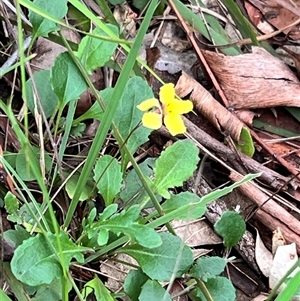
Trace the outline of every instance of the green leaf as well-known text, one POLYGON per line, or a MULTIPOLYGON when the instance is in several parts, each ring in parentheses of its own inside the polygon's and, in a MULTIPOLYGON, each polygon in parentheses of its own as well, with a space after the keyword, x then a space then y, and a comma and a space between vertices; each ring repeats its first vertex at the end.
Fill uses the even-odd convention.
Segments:
POLYGON ((192 141, 188 140, 181 140, 176 142, 161 153, 161 156, 156 160, 156 164, 154 169, 155 175, 154 184, 156 188, 156 192, 160 194, 166 198, 170 198, 170 193, 169 195, 168 189, 177 186, 181 186, 185 180, 191 177, 197 166, 198 160, 199 162, 198 153, 199 153, 198 149, 192 141))
POLYGON ((142 287, 141 289, 141 293, 139 297, 139 301, 159 300, 170 301, 172 301, 172 299, 169 293, 156 281, 152 280, 148 280, 142 287))
MULTIPOLYGON (((58 103, 58 99, 51 86, 50 81, 50 70, 43 70, 36 72, 33 76, 33 80, 30 78, 26 83, 27 101, 27 105, 32 114, 34 114, 35 105, 34 100, 34 93, 33 82, 34 81, 38 94, 40 99, 41 105, 45 114, 46 118, 51 117, 54 112, 56 108, 58 103)), ((36 110, 40 113, 39 105, 36 110)))
MULTIPOLYGON (((62 300, 62 294, 63 290, 62 283, 61 279, 57 279, 55 280, 49 284, 45 284, 39 287, 36 293, 34 298, 30 299, 33 301, 46 301, 44 300, 51 301, 58 301, 62 300)), ((69 283, 67 290, 70 291, 71 287, 71 283, 69 283)))
POLYGON ((84 131, 86 128, 86 124, 84 123, 79 123, 71 127, 70 135, 71 135, 75 137, 82 137, 82 135, 84 131))
MULTIPOLYGON (((170 199, 166 200, 166 201, 162 206, 162 208, 165 214, 166 214, 177 209, 189 204, 194 204, 199 203, 201 202, 201 198, 199 198, 196 194, 188 192, 183 192, 181 193, 176 195, 172 195, 170 199)), ((182 212, 176 216, 176 219, 182 219, 180 220, 191 219, 196 219, 200 217, 205 213, 207 208, 205 204, 201 205, 203 206, 186 206, 186 211, 182 212)))
POLYGON ((240 134, 240 140, 242 141, 242 145, 235 143, 238 150, 239 150, 248 156, 251 157, 254 155, 255 149, 251 134, 248 128, 243 127, 240 134))
POLYGON ((133 0, 133 4, 137 9, 142 10, 145 8, 148 3, 149 0, 133 0))
POLYGON ((224 238, 224 245, 228 248, 232 247, 238 243, 242 237, 245 232, 246 228, 246 225, 244 220, 240 214, 234 211, 225 211, 221 216, 221 218, 215 223, 214 228, 217 233, 224 238))
POLYGON ((89 300, 88 296, 91 294, 94 294, 95 298, 91 298, 91 299, 107 301, 113 301, 115 300, 108 289, 105 286, 99 278, 95 274, 94 279, 93 279, 87 282, 84 286, 83 292, 83 296, 85 300, 89 300))
MULTIPOLYGON (((185 5, 182 1, 178 0, 173 0, 173 2, 180 14, 184 19, 187 22, 208 39, 208 40, 213 41, 218 45, 226 45, 231 43, 231 41, 224 29, 222 29, 220 25, 216 27, 216 24, 219 24, 218 19, 213 23, 210 21, 211 26, 208 29, 206 21, 205 23, 201 17, 200 17, 185 5)), ((227 47, 222 47, 220 51, 227 55, 237 55, 243 52, 236 46, 229 46, 227 47)), ((206 20, 210 20, 210 15, 206 15, 206 20)))
POLYGON ((126 277, 124 283, 124 290, 128 296, 129 296, 131 301, 138 301, 138 298, 140 294, 142 286, 145 284, 148 279, 147 275, 143 273, 141 269, 136 269, 138 270, 131 270, 127 276, 126 277))
POLYGON ((108 0, 111 4, 116 5, 121 4, 126 1, 124 0, 108 0))
MULTIPOLYGON (((118 107, 113 120, 121 136, 126 142, 127 147, 132 154, 136 151, 138 147, 148 141, 148 137, 152 130, 142 126, 136 127, 141 121, 143 115, 142 111, 138 110, 136 106, 145 100, 149 99, 154 97, 151 89, 145 80, 140 77, 135 76, 135 77, 130 78, 125 88, 124 93, 118 107), (128 141, 126 139, 129 137, 128 141)), ((128 159, 126 155, 125 157, 125 152, 121 148, 122 158, 122 165, 123 169, 127 167, 128 159)))
POLYGON ((300 287, 299 283, 300 275, 300 271, 298 267, 298 272, 297 272, 297 270, 293 271, 296 272, 293 276, 293 277, 288 280, 282 291, 281 291, 276 299, 276 301, 295 300, 299 300, 300 298, 300 287), (291 297, 295 296, 294 297, 294 298, 291 297))
POLYGON ((83 262, 84 258, 81 252, 88 249, 75 245, 69 238, 65 232, 60 232, 58 235, 47 232, 47 240, 44 235, 39 234, 24 241, 16 250, 12 259, 11 264, 12 272, 17 279, 26 284, 31 286, 35 286, 43 284, 48 284, 55 280, 62 277, 62 268, 58 258, 60 255, 60 248, 58 245, 58 240, 60 241, 61 251, 63 254, 65 267, 68 269, 71 260, 74 256, 78 262, 83 262), (52 246, 49 245, 48 240, 49 240, 52 246))
POLYGON ((108 206, 104 209, 104 210, 100 215, 100 220, 103 221, 109 219, 112 215, 116 213, 118 209, 118 205, 116 204, 112 204, 108 206))
MULTIPOLYGON (((70 198, 71 199, 73 198, 75 190, 78 184, 78 180, 80 176, 78 173, 74 173, 68 180, 65 187, 66 187, 66 191, 68 195, 70 198)), ((89 179, 86 184, 80 195, 79 199, 80 201, 84 201, 89 199, 96 194, 95 193, 94 191, 93 193, 94 183, 92 180, 93 179, 89 179)))
MULTIPOLYGON (((111 57, 115 51, 118 45, 117 43, 108 41, 93 37, 89 36, 85 36, 82 40, 79 45, 77 54, 89 74, 94 70, 105 65, 106 62, 110 60, 111 57)), ((109 37, 104 31, 98 27, 93 30, 92 34, 100 36, 109 37)), ((118 29, 115 25, 107 24, 107 27, 118 36, 118 29)))
MULTIPOLYGON (((98 101, 95 101, 93 105, 89 109, 88 111, 87 111, 77 119, 76 118, 76 123, 82 122, 83 121, 87 119, 96 119, 100 121, 102 120, 102 115, 103 117, 104 112, 101 107, 98 101)), ((99 92, 100 96, 106 106, 107 106, 109 100, 113 91, 113 88, 109 87, 99 92)))
POLYGON ((51 70, 51 76, 50 81, 53 87, 54 91, 58 98, 60 102, 61 107, 65 106, 68 102, 73 100, 77 100, 80 96, 87 88, 87 84, 82 75, 69 54, 66 52, 61 54, 57 57, 51 70))
POLYGON ((153 280, 164 281, 169 281, 174 273, 176 278, 180 276, 189 269, 193 262, 193 254, 190 248, 184 244, 184 243, 180 238, 169 233, 159 233, 163 243, 159 247, 153 248, 147 248, 136 244, 127 246, 122 248, 116 252, 125 253, 134 258, 139 264, 144 273, 153 280))
POLYGON ((16 213, 19 207, 19 202, 15 195, 8 191, 4 198, 5 208, 6 210, 9 214, 16 213))
MULTIPOLYGON (((68 9, 66 0, 50 0, 52 1, 44 0, 34 0, 33 3, 51 16, 57 19, 62 19, 66 14, 68 9)), ((43 36, 47 37, 50 32, 53 31, 59 30, 59 28, 54 22, 47 19, 29 10, 29 20, 31 21, 33 28, 35 37, 39 36, 43 36)))
POLYGON ((229 193, 234 189, 238 187, 242 184, 255 178, 259 176, 261 174, 250 174, 245 176, 242 180, 235 183, 227 187, 220 189, 218 189, 202 197, 201 196, 201 201, 198 203, 193 203, 187 204, 176 209, 164 215, 159 217, 153 221, 149 223, 149 226, 156 228, 165 224, 175 219, 179 216, 185 214, 188 212, 198 211, 198 209, 200 213, 203 207, 203 206, 208 204, 217 199, 229 193))
POLYGON ((96 183, 98 189, 105 201, 106 206, 110 205, 113 201, 116 195, 120 192, 122 185, 122 174, 120 165, 116 159, 109 155, 105 155, 100 157, 97 162, 94 169, 94 179, 96 183))
POLYGON ((198 259, 196 263, 192 268, 189 273, 192 277, 199 278, 206 282, 209 280, 207 279, 215 278, 223 272, 226 265, 227 261, 222 258, 215 256, 211 257, 202 257, 198 259))
POLYGON ((0 300, 3 301, 12 301, 1 288, 0 290, 0 300))
POLYGON ((136 221, 140 215, 140 209, 138 205, 134 205, 127 210, 123 210, 120 214, 114 214, 110 219, 103 221, 100 220, 99 222, 94 224, 95 225, 91 228, 95 231, 110 231, 118 235, 122 233, 126 234, 133 241, 138 243, 143 246, 147 246, 150 248, 154 248, 159 246, 162 242, 159 234, 155 232, 155 230, 145 225, 138 224, 136 221))
MULTIPOLYGON (((207 289, 212 297, 213 300, 222 301, 235 301, 236 299, 235 289, 231 281, 224 277, 218 276, 216 278, 210 279, 205 283, 207 289)), ((196 296, 202 300, 206 300, 206 299, 202 292, 198 287, 196 290, 196 296)))
POLYGON ((15 225, 15 230, 11 229, 4 232, 3 234, 3 238, 7 241, 11 243, 15 247, 17 247, 22 244, 24 240, 26 240, 30 238, 30 234, 22 227, 18 225, 15 225))
MULTIPOLYGON (((136 169, 131 169, 128 173, 125 179, 125 185, 124 189, 120 192, 120 197, 124 203, 131 201, 130 204, 135 204, 140 202, 144 199, 143 198, 144 187, 140 180, 140 179, 135 170, 136 169)), ((154 165, 155 160, 152 158, 148 158, 143 162, 142 162, 139 166, 144 176, 149 178, 153 174, 153 170, 152 168, 154 165)))
MULTIPOLYGON (((21 149, 18 154, 16 158, 16 170, 21 179, 25 181, 31 181, 36 180, 36 178, 30 167, 28 163, 28 157, 26 154, 26 150, 21 149)), ((45 169, 47 173, 50 169, 52 164, 52 160, 51 157, 47 154, 46 153, 44 157, 45 163, 45 169)), ((36 147, 32 147, 34 156, 35 156, 37 160, 40 160, 40 149, 36 147)))

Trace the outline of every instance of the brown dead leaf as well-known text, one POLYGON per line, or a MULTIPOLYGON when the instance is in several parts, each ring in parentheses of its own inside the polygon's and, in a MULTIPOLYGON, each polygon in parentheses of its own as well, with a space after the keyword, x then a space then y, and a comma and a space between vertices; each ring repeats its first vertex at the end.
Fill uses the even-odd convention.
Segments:
MULTIPOLYGON (((294 0, 291 2, 283 0, 291 5, 281 5, 281 1, 275 0, 263 0, 265 1, 257 0, 248 0, 261 11, 267 21, 271 24, 278 29, 280 29, 292 23, 298 19, 299 15, 295 13, 296 7, 294 7, 292 3, 296 5, 300 2, 299 0, 294 0)), ((298 25, 290 29, 285 30, 284 33, 289 35, 290 38, 296 40, 300 38, 300 31, 298 25)))
POLYGON ((126 254, 117 254, 115 258, 114 257, 115 260, 110 260, 112 259, 107 260, 101 264, 100 268, 100 272, 106 276, 107 276, 107 280, 105 283, 106 287, 113 292, 117 292, 118 290, 122 288, 125 278, 132 268, 130 265, 136 265, 137 267, 137 262, 131 257, 126 254), (128 262, 128 265, 121 263, 123 262, 128 262), (123 261, 121 262, 114 261, 117 260, 123 261))
POLYGON ((254 6, 248 1, 245 1, 244 4, 246 10, 250 19, 255 26, 257 26, 261 20, 262 18, 262 13, 254 6))
POLYGON ((223 242, 222 238, 216 234, 208 223, 204 220, 200 220, 192 222, 184 221, 180 220, 178 221, 173 221, 171 224, 174 229, 176 233, 188 246, 193 247, 197 247, 205 245, 209 245, 220 244, 223 242))
POLYGON ((242 121, 247 125, 251 126, 253 122, 253 118, 256 117, 260 116, 261 115, 248 110, 237 110, 235 113, 241 121, 242 121))
MULTIPOLYGON (((45 38, 39 37, 36 44, 35 51, 37 55, 31 62, 31 67, 33 73, 40 70, 47 70, 51 68, 54 63, 54 61, 59 54, 66 51, 65 47, 60 45, 45 38)), ((67 29, 63 29, 62 32, 65 38, 79 45, 81 38, 79 33, 72 30, 67 29)))
POLYGON ((243 123, 226 109, 216 100, 212 96, 206 89, 190 76, 184 72, 183 72, 177 83, 175 89, 178 96, 183 98, 189 94, 191 94, 189 98, 194 104, 195 108, 213 124, 218 130, 226 135, 230 135, 237 143, 240 139, 240 134, 243 127, 243 123))
POLYGON ((285 63, 268 53, 265 49, 257 47, 252 47, 252 53, 235 56, 227 56, 209 51, 202 51, 207 61, 219 82, 228 100, 230 106, 236 109, 262 108, 280 106, 291 106, 300 107, 300 85, 298 80, 285 63))

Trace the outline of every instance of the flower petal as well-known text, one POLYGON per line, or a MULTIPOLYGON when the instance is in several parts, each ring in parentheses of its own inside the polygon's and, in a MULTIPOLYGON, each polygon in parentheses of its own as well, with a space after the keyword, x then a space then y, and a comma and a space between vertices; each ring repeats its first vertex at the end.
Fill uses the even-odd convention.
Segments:
POLYGON ((186 132, 186 128, 182 119, 180 115, 178 114, 169 114, 164 117, 164 123, 166 127, 173 136, 177 135, 178 134, 182 134, 186 132))
POLYGON ((158 100, 154 98, 153 98, 146 100, 142 102, 142 103, 137 106, 138 109, 142 111, 146 111, 154 107, 156 107, 160 108, 160 104, 158 100))
POLYGON ((167 105, 175 100, 175 90, 174 85, 173 83, 169 83, 164 85, 160 88, 159 96, 161 103, 167 105))
POLYGON ((158 113, 152 112, 148 112, 144 114, 142 118, 142 122, 143 126, 144 126, 151 129, 159 129, 162 125, 162 115, 158 113))
POLYGON ((165 108, 164 109, 166 115, 171 114, 175 114, 179 115, 187 113, 193 110, 193 103, 190 101, 189 100, 183 101, 177 99, 172 102, 165 108))

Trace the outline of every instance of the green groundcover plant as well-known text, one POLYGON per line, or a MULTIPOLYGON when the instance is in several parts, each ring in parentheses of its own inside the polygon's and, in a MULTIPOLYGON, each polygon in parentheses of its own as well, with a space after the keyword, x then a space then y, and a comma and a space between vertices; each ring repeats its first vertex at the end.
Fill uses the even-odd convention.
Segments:
MULTIPOLYGON (((14 228, 5 232, 2 238, 16 248, 11 261, 3 263, 3 276, 11 291, 18 300, 69 300, 71 289, 77 296, 78 300, 88 300, 93 295, 96 300, 116 300, 126 296, 133 300, 171 300, 170 289, 174 279, 181 278, 186 287, 182 293, 188 293, 191 300, 235 300, 235 290, 230 280, 221 276, 229 259, 217 257, 203 257, 194 262, 192 250, 177 236, 169 223, 174 220, 195 220, 205 214, 207 204, 228 193, 243 183, 252 179, 258 175, 247 175, 239 182, 201 197, 190 192, 170 193, 173 188, 182 186, 184 182, 192 176, 200 161, 198 149, 189 139, 178 140, 164 150, 157 159, 148 158, 139 165, 133 157, 138 148, 148 141, 152 129, 160 127, 163 121, 172 134, 177 134, 186 131, 179 115, 192 109, 191 103, 177 99, 171 84, 164 85, 175 95, 161 97, 160 102, 154 98, 153 92, 137 68, 140 64, 149 69, 138 57, 139 49, 159 1, 151 0, 134 42, 124 40, 115 22, 105 23, 95 16, 78 0, 29 1, 18 0, 17 11, 22 7, 28 10, 28 17, 31 23, 32 45, 38 37, 59 38, 59 42, 66 47, 67 51, 58 55, 50 70, 40 70, 27 80, 25 66, 30 56, 20 50, 20 62, 13 67, 20 66, 25 113, 22 127, 13 113, 10 103, 0 102, 1 109, 8 117, 21 145, 19 153, 5 152, 0 158, 4 169, 16 190, 15 195, 10 191, 2 194, 3 205, 14 228), (89 267, 90 263, 124 253, 135 259, 137 263, 127 275, 121 292, 117 294, 110 292, 96 272, 91 280, 81 283, 75 280, 71 269, 75 266, 89 267), (63 165, 70 136, 80 136, 85 128, 87 119, 97 119, 100 123, 87 157, 77 168, 71 169, 63 165), (66 40, 60 33, 61 26, 77 30, 61 21, 67 15, 68 9, 80 13, 84 21, 94 23, 94 29, 89 32, 80 31, 84 37, 77 47, 66 40), (92 85, 89 76, 96 68, 114 66, 121 71, 116 84, 99 92, 92 85), (88 111, 76 119, 75 112, 78 99, 89 87, 97 100, 88 111), (119 146, 118 156, 100 155, 109 130, 119 146), (119 44, 128 53, 124 66, 112 65, 112 58, 119 44), (57 198, 59 194, 64 196, 67 206, 62 219, 57 217, 59 209, 57 198), (75 211, 80 202, 86 203, 87 210, 81 219, 75 211), (94 200, 99 194, 103 199, 105 210, 98 212, 94 200), (34 120, 36 127, 34 144, 30 138, 28 124, 34 120), (171 109, 174 103, 183 107, 175 114, 171 109), (30 182, 37 182, 38 192, 30 188, 30 182), (45 143, 51 144, 53 153, 45 151, 45 143), (146 207, 151 208, 150 215, 143 212, 146 207), (168 231, 158 232, 164 225, 168 231)), ((223 237, 225 248, 231 248, 240 240, 245 230, 245 222, 237 212, 225 212, 215 226, 215 230, 223 237)), ((23 49, 23 28, 21 19, 18 13, 19 48, 23 49)), ((105 1, 99 1, 109 20, 114 20, 105 1)), ((0 290, 1 300, 12 300, 4 290, 0 290)))

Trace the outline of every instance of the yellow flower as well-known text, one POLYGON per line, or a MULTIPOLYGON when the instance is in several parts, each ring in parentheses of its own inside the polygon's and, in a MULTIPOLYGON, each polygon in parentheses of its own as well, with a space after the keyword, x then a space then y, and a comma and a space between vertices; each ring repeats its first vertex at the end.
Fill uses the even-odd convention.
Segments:
POLYGON ((154 98, 146 100, 136 107, 142 111, 147 111, 151 109, 156 108, 149 112, 144 113, 142 120, 142 124, 146 127, 152 129, 159 129, 162 125, 162 120, 166 127, 173 136, 178 134, 182 134, 186 132, 186 128, 182 119, 181 115, 189 112, 193 110, 193 103, 190 101, 183 101, 176 98, 174 84, 171 83, 161 86, 159 95, 160 101, 154 98))

